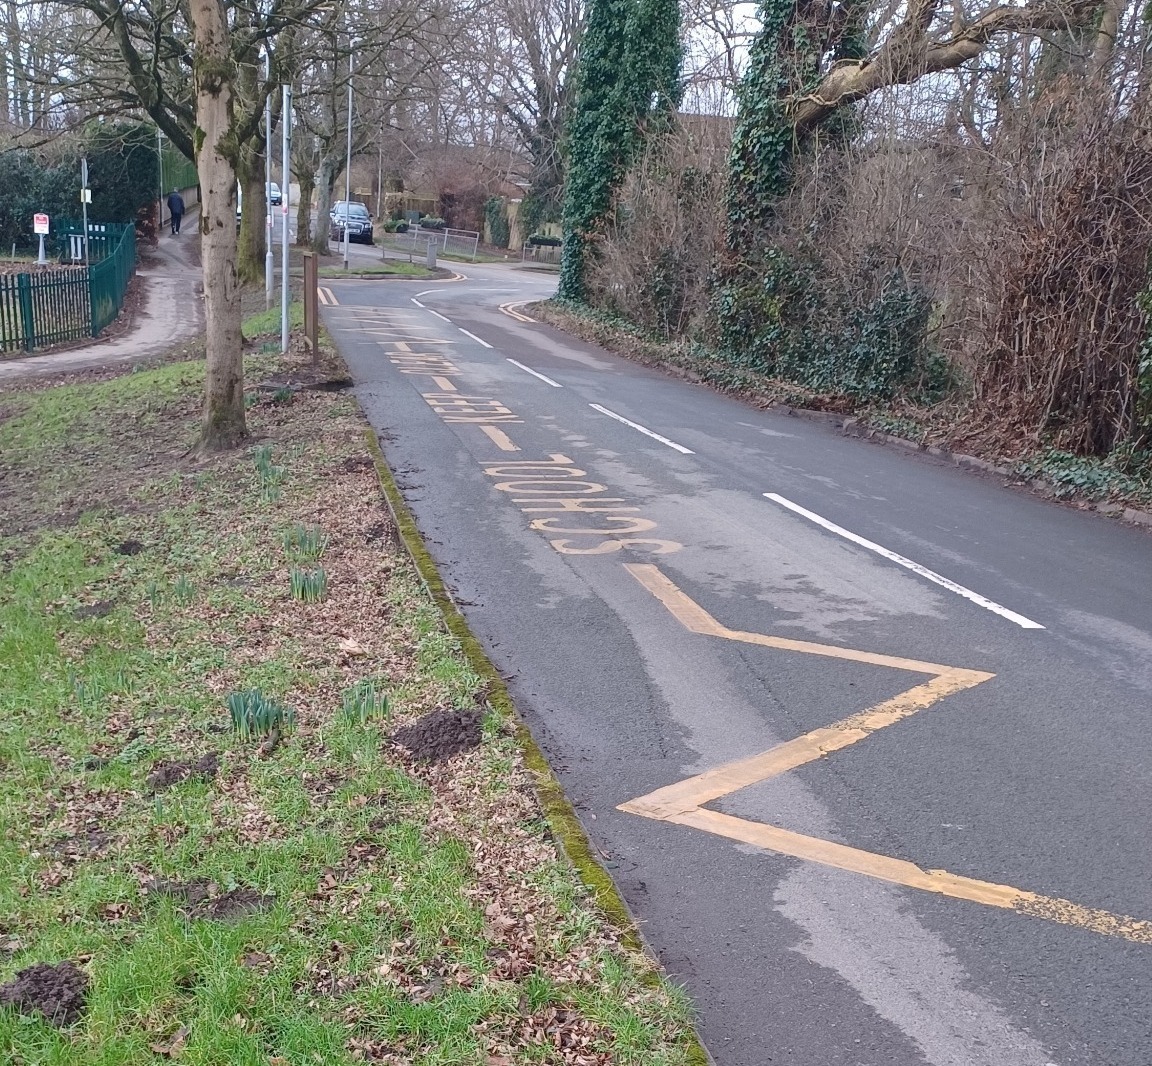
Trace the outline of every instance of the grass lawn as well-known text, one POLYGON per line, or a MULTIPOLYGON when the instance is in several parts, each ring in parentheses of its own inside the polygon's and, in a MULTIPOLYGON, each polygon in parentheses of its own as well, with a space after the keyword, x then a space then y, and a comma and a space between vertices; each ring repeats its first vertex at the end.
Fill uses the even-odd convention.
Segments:
POLYGON ((318 268, 318 276, 324 278, 337 278, 360 275, 383 276, 400 276, 416 278, 423 278, 436 276, 427 267, 398 260, 389 260, 385 265, 362 265, 352 260, 347 272, 340 266, 327 266, 318 268))
MULTIPOLYGON (((279 337, 281 333, 281 311, 279 290, 278 290, 272 307, 245 317, 242 323, 242 335, 245 340, 252 340, 258 337, 272 335, 279 337)), ((304 309, 302 300, 294 294, 289 303, 289 313, 290 329, 295 330, 303 327, 304 309)))
MULTIPOLYGON (((251 447, 203 462, 188 452, 198 422, 203 363, 176 363, 104 380, 0 392, 0 1060, 14 1066, 129 1066, 177 1061, 198 1066, 342 1066, 346 1064, 681 1063, 691 1055, 684 997, 656 980, 647 958, 625 950, 551 842, 520 751, 400 547, 381 497, 357 406, 348 394, 308 391, 250 407, 251 447)), ((270 357, 254 357, 249 381, 285 369, 270 357)))

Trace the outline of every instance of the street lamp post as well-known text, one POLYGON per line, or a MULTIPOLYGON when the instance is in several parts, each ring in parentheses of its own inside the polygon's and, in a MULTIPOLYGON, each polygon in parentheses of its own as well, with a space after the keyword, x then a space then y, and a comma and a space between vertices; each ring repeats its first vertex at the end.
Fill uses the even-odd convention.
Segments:
POLYGON ((349 267, 349 233, 350 211, 350 174, 352 143, 353 91, 352 78, 355 41, 350 40, 349 45, 348 107, 345 180, 345 211, 343 231, 343 267, 346 272, 349 267))
POLYGON ((158 220, 157 218, 158 230, 162 230, 164 222, 163 218, 164 200, 164 181, 162 147, 162 132, 158 127, 157 132, 157 153, 159 177, 158 220))
POLYGON ((290 134, 292 98, 291 88, 285 84, 282 89, 282 225, 281 324, 282 351, 287 353, 289 344, 289 254, 290 163, 291 155, 290 134))
POLYGON ((83 242, 84 262, 86 267, 90 267, 89 244, 88 205, 90 198, 88 166, 86 156, 81 158, 81 196, 83 223, 83 242))
POLYGON ((270 308, 274 285, 273 220, 272 205, 270 201, 273 144, 272 135, 270 84, 270 51, 265 47, 265 106, 264 110, 265 128, 265 186, 266 208, 266 245, 265 268, 266 308, 270 308))

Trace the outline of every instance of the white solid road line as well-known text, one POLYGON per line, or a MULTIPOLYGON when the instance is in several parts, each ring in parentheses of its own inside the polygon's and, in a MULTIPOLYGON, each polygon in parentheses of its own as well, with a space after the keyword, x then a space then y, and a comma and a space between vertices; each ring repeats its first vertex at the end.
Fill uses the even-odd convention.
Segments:
POLYGON ((521 363, 514 359, 509 357, 507 361, 528 373, 538 378, 553 387, 562 388, 561 384, 521 363))
POLYGON ((425 308, 425 305, 417 299, 413 297, 411 300, 412 303, 421 308, 425 308))
POLYGON ((1013 611, 907 558, 866 539, 775 493, 763 493, 764 496, 832 532, 891 561, 896 563, 980 606, 1026 629, 1046 629, 1043 625, 1013 611))
POLYGON ((596 403, 590 403, 592 408, 683 454, 690 455, 695 453, 691 450, 636 423, 596 403))
POLYGON ((458 327, 459 331, 470 338, 483 346, 490 349, 494 346, 485 341, 469 331, 461 327, 458 327))
POLYGON ((451 323, 451 320, 446 316, 435 310, 431 308, 425 308, 430 313, 446 322, 451 323))

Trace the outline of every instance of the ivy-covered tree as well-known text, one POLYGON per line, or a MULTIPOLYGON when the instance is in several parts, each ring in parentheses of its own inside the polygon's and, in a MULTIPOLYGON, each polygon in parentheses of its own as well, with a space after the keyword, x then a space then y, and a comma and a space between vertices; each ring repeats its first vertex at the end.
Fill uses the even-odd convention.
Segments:
POLYGON ((786 104, 789 82, 785 74, 785 36, 796 7, 795 0, 759 0, 758 13, 761 24, 749 50, 748 67, 737 93, 739 109, 729 161, 728 244, 734 247, 744 242, 753 228, 764 222, 774 200, 787 190, 789 162, 793 146, 793 135, 788 118, 786 104))
POLYGON ((680 16, 678 0, 591 0, 577 68, 575 104, 571 122, 562 222, 564 234, 559 291, 561 299, 583 301, 585 293, 585 269, 591 241, 610 210, 614 194, 645 133, 669 121, 682 98, 680 16))
POLYGON ((939 0, 911 0, 902 7, 899 21, 872 20, 871 34, 866 28, 870 9, 867 0, 758 0, 760 27, 751 44, 747 70, 738 91, 738 118, 730 161, 729 246, 746 244, 779 197, 788 191, 792 152, 851 113, 852 105, 883 89, 916 82, 924 76, 956 68, 982 54, 997 35, 1057 30, 1085 24, 1102 7, 1102 0, 1034 0, 1019 6, 995 6, 967 21, 961 8, 942 10, 939 0))

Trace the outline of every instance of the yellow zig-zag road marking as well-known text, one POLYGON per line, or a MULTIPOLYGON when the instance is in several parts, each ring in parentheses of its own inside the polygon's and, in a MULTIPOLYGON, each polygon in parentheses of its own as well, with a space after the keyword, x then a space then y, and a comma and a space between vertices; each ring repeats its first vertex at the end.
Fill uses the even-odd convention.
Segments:
POLYGON ((873 707, 780 744, 755 756, 726 764, 619 805, 618 810, 691 827, 782 854, 928 892, 1000 908, 1139 943, 1152 944, 1152 922, 1125 916, 1013 887, 962 876, 942 870, 924 870, 913 863, 712 810, 703 805, 843 749, 952 695, 993 678, 991 673, 841 647, 728 629, 692 600, 653 564, 624 564, 626 568, 689 632, 789 651, 933 675, 931 679, 873 707))

